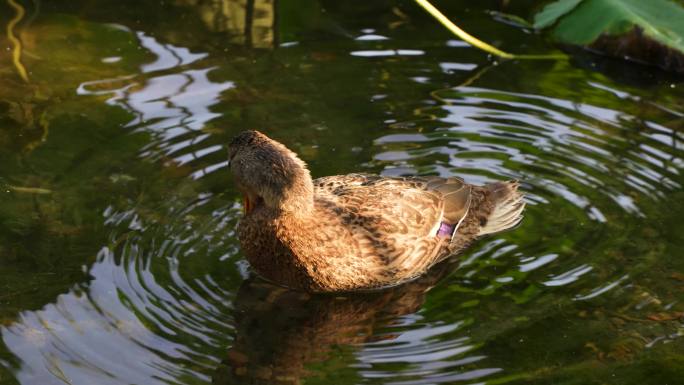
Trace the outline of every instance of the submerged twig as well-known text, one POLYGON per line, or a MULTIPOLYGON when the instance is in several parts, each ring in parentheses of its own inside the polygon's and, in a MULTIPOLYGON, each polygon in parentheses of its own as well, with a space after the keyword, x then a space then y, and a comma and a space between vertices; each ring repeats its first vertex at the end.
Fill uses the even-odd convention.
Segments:
POLYGON ((553 60, 566 59, 567 56, 560 54, 530 55, 519 55, 506 52, 480 40, 469 34, 452 22, 440 11, 436 8, 427 0, 415 0, 418 4, 443 25, 462 40, 477 48, 494 55, 506 59, 536 59, 553 60))
POLYGON ((43 195, 52 193, 52 190, 47 189, 43 188, 33 187, 24 187, 18 186, 8 185, 9 190, 20 193, 39 194, 43 195))
POLYGON ((25 68, 21 62, 21 55, 22 47, 21 42, 14 34, 14 29, 17 23, 22 20, 25 14, 24 8, 13 0, 7 0, 7 3, 16 11, 16 15, 9 22, 7 26, 7 34, 9 41, 13 44, 12 57, 13 64, 16 68, 19 75, 25 82, 29 82, 28 74, 25 68))

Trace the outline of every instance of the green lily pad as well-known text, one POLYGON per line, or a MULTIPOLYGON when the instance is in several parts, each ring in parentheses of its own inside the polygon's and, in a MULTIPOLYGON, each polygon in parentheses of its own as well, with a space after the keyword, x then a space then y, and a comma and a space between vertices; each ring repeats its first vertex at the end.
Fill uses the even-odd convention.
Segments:
POLYGON ((555 23, 560 18, 575 8, 583 0, 560 0, 546 6, 542 11, 535 16, 534 25, 535 28, 540 29, 545 28, 555 23))
POLYGON ((537 29, 550 29, 553 38, 562 43, 592 47, 616 56, 622 56, 659 65, 684 72, 684 7, 677 3, 667 0, 558 0, 548 5, 535 16, 534 25, 537 29))

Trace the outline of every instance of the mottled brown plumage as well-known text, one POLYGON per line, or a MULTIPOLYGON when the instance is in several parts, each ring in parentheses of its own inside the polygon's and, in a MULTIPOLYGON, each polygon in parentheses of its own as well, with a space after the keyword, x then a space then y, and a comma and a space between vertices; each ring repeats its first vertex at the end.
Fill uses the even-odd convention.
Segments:
POLYGON ((305 163, 286 147, 257 131, 244 131, 233 140, 229 148, 230 168, 244 197, 245 216, 240 223, 238 231, 242 249, 253 268, 265 278, 289 287, 311 291, 348 291, 370 289, 404 283, 422 274, 439 261, 462 250, 479 236, 511 228, 520 221, 524 203, 517 189, 517 182, 499 182, 483 186, 468 185, 461 178, 420 177, 392 178, 363 174, 330 176, 312 180, 305 163))

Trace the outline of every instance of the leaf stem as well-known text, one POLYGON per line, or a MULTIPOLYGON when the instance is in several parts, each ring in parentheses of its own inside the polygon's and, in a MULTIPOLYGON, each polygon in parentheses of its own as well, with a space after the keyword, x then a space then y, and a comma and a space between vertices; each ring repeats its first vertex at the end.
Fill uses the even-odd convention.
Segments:
POLYGON ((8 38, 13 45, 12 58, 13 63, 17 70, 20 76, 25 82, 29 82, 28 74, 25 68, 21 62, 21 53, 22 47, 21 42, 14 34, 14 28, 19 21, 25 16, 25 12, 24 8, 13 0, 7 0, 7 3, 16 11, 16 15, 9 22, 7 26, 7 34, 8 38))
POLYGON ((567 59, 567 55, 559 54, 533 55, 519 55, 506 52, 499 49, 485 42, 484 42, 469 34, 452 22, 440 11, 436 8, 427 0, 415 0, 418 4, 450 31, 464 41, 477 48, 496 56, 506 59, 533 59, 552 60, 567 59))

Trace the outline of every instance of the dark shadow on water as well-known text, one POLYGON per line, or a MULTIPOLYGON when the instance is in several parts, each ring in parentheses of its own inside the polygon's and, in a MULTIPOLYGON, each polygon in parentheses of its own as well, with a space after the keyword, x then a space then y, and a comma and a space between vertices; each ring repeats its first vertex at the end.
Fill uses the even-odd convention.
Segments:
POLYGON ((382 328, 395 324, 399 317, 417 312, 422 306, 429 290, 457 267, 458 261, 451 259, 433 267, 426 275, 406 284, 373 292, 335 294, 312 294, 287 289, 254 277, 243 282, 236 296, 235 309, 235 340, 212 378, 213 384, 298 384, 307 377, 317 375, 307 367, 326 361, 350 346, 354 350, 364 344, 395 339, 401 335, 395 331, 385 333, 382 328))

